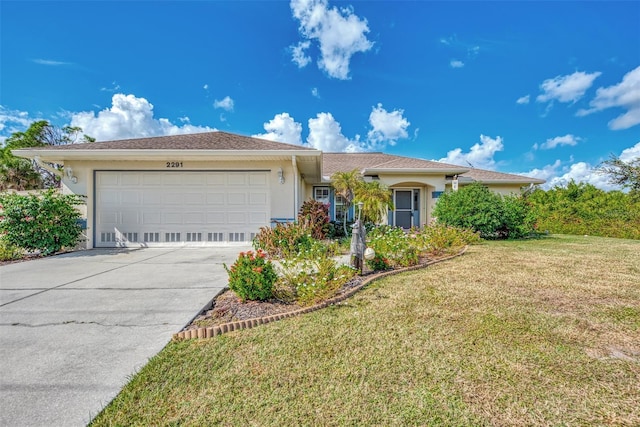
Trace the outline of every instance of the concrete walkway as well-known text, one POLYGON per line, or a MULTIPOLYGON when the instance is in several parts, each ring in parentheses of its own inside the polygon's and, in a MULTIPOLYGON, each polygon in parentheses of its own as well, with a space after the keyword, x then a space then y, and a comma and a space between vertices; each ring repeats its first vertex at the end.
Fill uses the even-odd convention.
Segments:
POLYGON ((228 279, 221 263, 232 264, 239 252, 249 247, 177 248, 124 250, 92 250, 0 266, 0 426, 85 426, 120 390, 134 373, 167 344, 173 333, 179 330, 226 285, 228 279))

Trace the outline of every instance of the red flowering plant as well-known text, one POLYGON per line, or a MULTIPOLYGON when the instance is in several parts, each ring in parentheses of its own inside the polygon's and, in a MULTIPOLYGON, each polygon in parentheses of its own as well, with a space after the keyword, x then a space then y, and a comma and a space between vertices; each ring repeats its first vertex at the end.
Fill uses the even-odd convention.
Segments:
POLYGON ((251 300, 263 301, 272 298, 274 285, 277 279, 277 275, 273 265, 270 261, 266 259, 266 254, 261 249, 256 252, 251 251, 245 252, 241 252, 235 262, 230 268, 223 264, 229 276, 229 288, 236 293, 242 301, 251 300))
POLYGON ((376 271, 384 271, 390 269, 390 263, 388 259, 380 255, 376 254, 373 259, 366 260, 366 264, 371 270, 376 271))

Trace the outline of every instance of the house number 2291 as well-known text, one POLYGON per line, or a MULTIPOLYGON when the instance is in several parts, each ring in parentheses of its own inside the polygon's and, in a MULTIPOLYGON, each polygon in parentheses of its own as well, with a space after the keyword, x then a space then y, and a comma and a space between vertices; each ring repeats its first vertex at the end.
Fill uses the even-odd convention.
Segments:
POLYGON ((183 166, 183 162, 166 162, 166 167, 169 168, 182 168, 183 166))

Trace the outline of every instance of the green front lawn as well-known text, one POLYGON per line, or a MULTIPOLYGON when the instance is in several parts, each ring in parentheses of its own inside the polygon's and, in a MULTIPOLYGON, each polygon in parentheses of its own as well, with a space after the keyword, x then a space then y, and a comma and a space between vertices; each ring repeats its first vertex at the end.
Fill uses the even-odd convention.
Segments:
POLYGON ((640 425, 640 241, 573 236, 529 241, 492 242, 471 247, 464 256, 425 269, 382 279, 341 304, 306 315, 209 339, 172 343, 149 362, 92 424, 98 425, 456 425, 640 425))

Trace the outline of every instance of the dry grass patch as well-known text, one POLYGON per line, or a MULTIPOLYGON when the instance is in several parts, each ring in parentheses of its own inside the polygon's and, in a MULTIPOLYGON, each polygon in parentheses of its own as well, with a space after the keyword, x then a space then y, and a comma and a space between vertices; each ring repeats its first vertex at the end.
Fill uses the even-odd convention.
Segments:
POLYGON ((342 304, 304 316, 222 336, 209 340, 171 343, 141 371, 94 421, 95 425, 481 425, 640 425, 640 310, 640 242, 599 238, 563 237, 524 242, 494 242, 472 247, 464 256, 423 270, 406 273, 379 281, 342 304))

